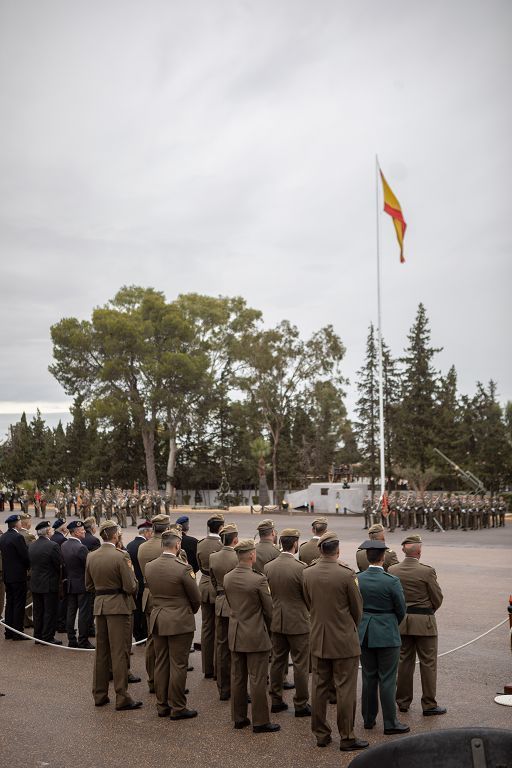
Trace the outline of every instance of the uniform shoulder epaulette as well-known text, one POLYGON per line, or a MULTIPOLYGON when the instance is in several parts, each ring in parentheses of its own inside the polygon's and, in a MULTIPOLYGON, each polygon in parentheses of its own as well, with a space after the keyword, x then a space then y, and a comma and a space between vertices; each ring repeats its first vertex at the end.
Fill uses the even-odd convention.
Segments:
POLYGON ((351 572, 354 572, 352 568, 348 565, 344 563, 338 561, 337 564, 341 567, 351 572))
POLYGON ((253 568, 252 571, 254 573, 257 575, 262 576, 266 578, 266 576, 264 572, 258 570, 253 568))
POLYGON ((178 557, 175 558, 175 561, 182 565, 187 567, 188 565, 191 569, 193 567, 187 562, 178 557))
POLYGON ((307 563, 306 568, 310 568, 317 564, 319 562, 319 558, 317 558, 313 560, 308 564, 307 563))
POLYGON ((398 579, 398 577, 393 575, 394 574, 389 573, 386 571, 384 571, 384 573, 385 575, 390 577, 394 579, 398 579))

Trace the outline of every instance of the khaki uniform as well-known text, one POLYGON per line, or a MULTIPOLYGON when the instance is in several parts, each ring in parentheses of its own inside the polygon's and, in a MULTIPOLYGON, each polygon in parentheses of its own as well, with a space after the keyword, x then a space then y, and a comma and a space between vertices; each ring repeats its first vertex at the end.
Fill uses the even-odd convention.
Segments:
POLYGON ((320 537, 315 535, 309 541, 304 543, 300 545, 299 550, 299 560, 309 565, 313 562, 311 561, 318 559, 320 555, 318 544, 320 537))
POLYGON ((270 587, 273 606, 271 629, 273 650, 270 671, 270 685, 272 705, 282 703, 283 683, 288 669, 288 657, 291 652, 294 671, 295 693, 293 701, 296 710, 301 710, 306 707, 309 697, 308 683, 309 669, 309 645, 310 623, 309 612, 305 602, 303 591, 303 576, 306 565, 300 562, 290 553, 283 553, 265 566, 265 571, 270 587))
POLYGON ((260 573, 264 573, 264 566, 280 555, 280 550, 272 541, 259 541, 256 545, 256 561, 254 565, 254 570, 260 573))
POLYGON ((224 576, 224 589, 230 609, 229 629, 228 633, 229 647, 232 654, 231 683, 231 704, 232 718, 235 723, 242 721, 247 717, 247 680, 249 676, 253 726, 263 725, 270 722, 268 702, 266 691, 269 653, 271 646, 269 630, 272 618, 272 602, 269 586, 266 577, 253 571, 251 568, 240 564, 224 576))
POLYGON ((212 678, 215 673, 215 613, 216 591, 211 582, 209 567, 209 560, 212 553, 221 550, 223 546, 219 535, 210 533, 206 537, 198 542, 197 549, 197 559, 202 574, 199 586, 201 597, 201 610, 202 616, 201 639, 202 670, 204 675, 212 678))
MULTIPOLYGON (((356 553, 356 559, 358 570, 362 572, 363 571, 367 570, 369 565, 366 550, 362 549, 358 549, 356 553)), ((389 567, 398 563, 399 561, 395 551, 389 549, 385 551, 384 566, 384 570, 388 571, 389 567)))
POLYGON ((342 740, 351 740, 355 738, 353 729, 356 703, 358 666, 360 649, 357 627, 362 617, 362 599, 353 570, 335 561, 321 557, 318 561, 304 570, 304 596, 311 613, 311 625, 310 646, 313 670, 312 685, 312 729, 318 743, 328 743, 332 731, 326 717, 326 709, 330 687, 334 678, 337 698, 337 725, 342 740))
POLYGON ((221 699, 226 700, 231 696, 231 656, 228 639, 230 609, 225 596, 224 585, 224 576, 238 565, 238 557, 232 546, 224 546, 220 551, 210 554, 210 574, 211 582, 216 591, 215 613, 216 619, 215 628, 216 646, 215 663, 218 690, 221 699))
MULTIPOLYGON (((142 597, 142 609, 145 613, 148 630, 145 652, 145 662, 148 679, 148 685, 150 692, 154 692, 155 652, 152 634, 150 630, 150 617, 153 605, 151 593, 145 582, 144 591, 142 597)), ((145 581, 145 567, 148 563, 156 559, 162 554, 161 537, 161 533, 154 533, 152 538, 141 544, 137 552, 137 558, 145 581)))
POLYGON ((438 634, 435 613, 442 604, 443 595, 433 568, 420 562, 415 557, 405 557, 402 562, 391 567, 389 573, 400 578, 407 605, 407 613, 399 627, 402 638, 402 644, 398 671, 396 700, 400 708, 409 708, 413 698, 413 681, 416 657, 418 654, 423 695, 421 701, 423 710, 436 707, 437 657, 438 634))
POLYGON ((95 591, 94 612, 96 619, 96 646, 92 692, 96 704, 103 704, 108 697, 109 677, 111 668, 116 695, 116 707, 121 707, 134 702, 127 691, 131 637, 133 597, 136 593, 138 585, 128 553, 117 549, 111 543, 104 543, 96 551, 89 553, 86 563, 85 580, 87 592, 95 591))
POLYGON ((162 553, 158 558, 146 564, 145 579, 151 593, 153 607, 151 613, 149 627, 154 642, 155 656, 154 682, 158 712, 162 715, 170 714, 175 715, 186 709, 186 685, 188 658, 195 629, 194 614, 198 611, 200 604, 200 595, 193 568, 172 554, 162 553))

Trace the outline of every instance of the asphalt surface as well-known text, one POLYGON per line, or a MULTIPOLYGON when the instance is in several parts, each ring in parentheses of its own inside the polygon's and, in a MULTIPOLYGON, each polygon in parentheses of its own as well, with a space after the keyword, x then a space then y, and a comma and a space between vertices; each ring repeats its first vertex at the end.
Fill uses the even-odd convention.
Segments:
MULTIPOLYGON (((335 721, 335 707, 328 708, 334 742, 325 749, 317 749, 308 719, 293 718, 292 692, 284 693, 291 710, 271 717, 283 727, 279 733, 254 735, 250 729, 235 731, 231 724, 229 702, 219 702, 215 683, 202 677, 199 651, 189 656, 195 670, 188 674, 189 705, 200 712, 195 720, 179 722, 157 717, 155 702, 145 683, 144 648, 134 648, 132 671, 142 677, 142 682, 129 687, 133 696, 143 701, 142 709, 132 712, 116 712, 113 704, 95 709, 91 693, 93 654, 7 641, 0 639, 0 691, 6 695, 0 698, 0 747, 1 765, 24 768, 84 768, 140 766, 150 768, 171 763, 187 768, 214 766, 236 768, 245 763, 300 767, 348 765, 355 755, 340 753, 335 721)), ((444 593, 444 602, 437 614, 440 654, 467 642, 506 618, 508 601, 512 588, 512 522, 509 518, 506 528, 471 532, 432 533, 423 531, 423 561, 435 567, 444 593)), ((422 717, 419 673, 415 679, 415 697, 410 712, 399 717, 411 727, 411 733, 464 726, 512 728, 512 708, 496 705, 494 698, 506 682, 512 682, 512 657, 507 623, 472 645, 438 659, 438 703, 449 708, 444 717, 422 717)), ((355 568, 355 549, 366 536, 358 517, 330 517, 329 528, 341 534, 341 559, 355 568)), ((356 734, 373 745, 401 737, 384 736, 380 715, 374 731, 364 731, 357 701, 356 734)), ((254 535, 258 517, 236 513, 227 517, 237 523, 242 536, 254 535)), ((207 514, 192 513, 190 534, 203 537, 207 514)), ((310 520, 304 515, 293 515, 293 524, 309 539, 310 520)), ((402 532, 397 530, 386 539, 401 557, 402 532)), ((278 529, 291 525, 290 515, 275 516, 278 529)), ((125 543, 136 535, 133 527, 124 532, 125 543)), ((2 523, 8 512, 0 515, 2 523)))

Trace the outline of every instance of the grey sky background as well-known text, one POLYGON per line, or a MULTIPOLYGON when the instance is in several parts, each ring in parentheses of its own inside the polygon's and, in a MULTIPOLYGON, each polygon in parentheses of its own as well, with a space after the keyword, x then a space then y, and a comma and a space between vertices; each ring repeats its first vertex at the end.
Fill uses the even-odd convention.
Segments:
POLYGON ((369 322, 376 321, 376 218, 375 155, 402 206, 408 225, 402 266, 390 217, 381 215, 383 332, 394 354, 400 354, 420 300, 426 305, 434 344, 445 347, 435 362, 444 373, 454 363, 462 392, 472 394, 477 380, 497 379, 500 400, 512 399, 510 339, 512 113, 510 96, 512 4, 507 0, 386 1, 302 0, 94 2, 0 1, 0 190, 1 320, 0 429, 39 403, 44 413, 63 409, 66 397, 46 369, 51 360, 50 325, 65 316, 89 317, 93 306, 104 304, 124 284, 155 286, 171 299, 183 291, 242 296, 263 312, 267 325, 288 317, 306 334, 331 322, 347 347, 343 373, 351 379, 346 405, 353 407, 355 373, 362 363, 369 322))

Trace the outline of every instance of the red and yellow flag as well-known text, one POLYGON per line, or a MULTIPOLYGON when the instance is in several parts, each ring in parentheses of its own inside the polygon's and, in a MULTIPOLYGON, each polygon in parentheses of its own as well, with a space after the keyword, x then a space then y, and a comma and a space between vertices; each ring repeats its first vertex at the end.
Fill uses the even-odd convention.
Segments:
POLYGON ((388 184, 381 170, 380 173, 383 187, 384 201, 384 211, 392 217, 400 249, 400 262, 404 264, 405 260, 403 253, 403 242, 407 226, 403 216, 401 207, 397 199, 388 184))

